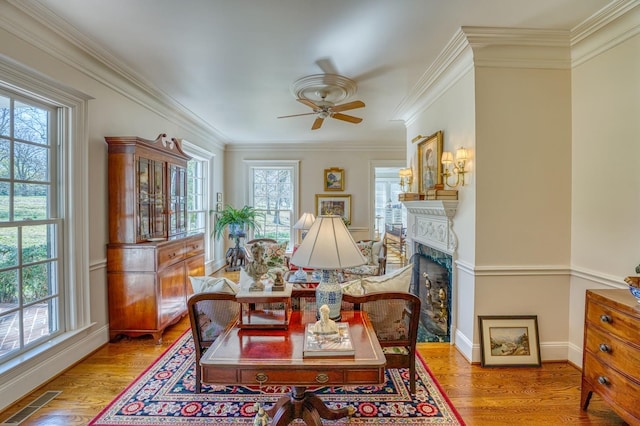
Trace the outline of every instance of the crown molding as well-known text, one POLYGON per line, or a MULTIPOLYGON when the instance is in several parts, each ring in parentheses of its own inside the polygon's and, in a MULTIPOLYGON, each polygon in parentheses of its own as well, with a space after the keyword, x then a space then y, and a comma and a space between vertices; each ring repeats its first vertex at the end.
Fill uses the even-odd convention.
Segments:
POLYGON ((640 0, 619 0, 613 2, 573 29, 571 39, 572 67, 575 67, 609 50, 640 33, 640 0))
POLYGON ((374 145, 370 144, 364 145, 346 144, 338 142, 327 142, 322 144, 301 142, 297 143, 256 143, 235 143, 232 145, 225 145, 225 152, 245 152, 268 151, 306 152, 377 152, 396 153, 404 158, 406 154, 406 147, 402 141, 394 145, 374 145))
POLYGON ((154 87, 107 51, 78 31, 37 1, 7 0, 0 16, 0 26, 24 41, 47 53, 54 58, 77 70, 154 113, 179 126, 186 128, 215 148, 223 149, 226 137, 176 100, 154 87))

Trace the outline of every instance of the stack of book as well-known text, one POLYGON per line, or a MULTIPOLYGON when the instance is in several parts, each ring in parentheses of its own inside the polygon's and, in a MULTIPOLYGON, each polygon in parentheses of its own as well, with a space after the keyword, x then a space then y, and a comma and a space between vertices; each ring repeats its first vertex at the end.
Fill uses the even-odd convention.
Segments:
POLYGON ((428 200, 458 200, 458 191, 451 189, 447 190, 443 189, 431 189, 427 191, 426 198, 428 200))
POLYGON ((330 334, 319 334, 314 332, 315 323, 307 323, 305 330, 303 357, 331 357, 354 356, 356 351, 353 346, 348 323, 344 322, 335 323, 338 328, 337 332, 330 334))
POLYGON ((418 200, 423 199, 423 195, 422 197, 421 194, 417 193, 400 193, 399 196, 399 201, 414 201, 418 200))

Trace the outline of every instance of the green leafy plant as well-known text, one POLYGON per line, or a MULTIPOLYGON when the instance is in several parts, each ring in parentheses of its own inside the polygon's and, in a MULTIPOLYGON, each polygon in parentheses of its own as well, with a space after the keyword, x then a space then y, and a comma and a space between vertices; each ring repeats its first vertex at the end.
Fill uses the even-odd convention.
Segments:
MULTIPOLYGON (((224 209, 220 211, 214 212, 216 216, 213 233, 216 239, 218 239, 223 235, 224 231, 227 227, 238 229, 239 231, 243 231, 248 228, 251 229, 260 229, 259 219, 262 215, 254 208, 246 205, 240 209, 237 209, 230 205, 226 205, 224 209)), ((229 238, 238 238, 238 237, 236 232, 229 232, 229 238)))

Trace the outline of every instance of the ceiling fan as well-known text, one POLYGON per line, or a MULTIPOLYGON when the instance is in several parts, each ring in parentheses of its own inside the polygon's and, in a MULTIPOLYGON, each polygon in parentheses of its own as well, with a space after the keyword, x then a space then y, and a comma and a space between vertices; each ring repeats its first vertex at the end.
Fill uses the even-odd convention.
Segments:
POLYGON ((341 113, 344 111, 365 107, 364 102, 358 100, 338 105, 334 105, 334 103, 326 100, 326 94, 325 96, 321 96, 323 100, 314 102, 307 99, 299 98, 296 100, 313 109, 313 112, 283 116, 277 118, 285 118, 315 114, 317 116, 311 128, 312 130, 316 130, 320 128, 326 118, 332 118, 356 124, 361 122, 362 118, 357 117, 341 113))

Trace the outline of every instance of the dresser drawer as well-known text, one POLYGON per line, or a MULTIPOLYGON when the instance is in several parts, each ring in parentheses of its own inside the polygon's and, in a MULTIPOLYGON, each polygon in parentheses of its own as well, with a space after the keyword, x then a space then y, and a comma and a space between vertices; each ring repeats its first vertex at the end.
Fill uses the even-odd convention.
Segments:
POLYGON ((610 404, 619 410, 623 410, 634 418, 640 418, 640 404, 637 403, 640 399, 640 382, 632 381, 597 360, 592 354, 587 352, 585 355, 583 369, 583 380, 587 380, 598 394, 610 404))
POLYGON ((626 375, 639 381, 640 383, 640 351, 636 348, 608 334, 603 333, 595 327, 591 327, 586 330, 585 350, 590 351, 594 357, 604 364, 623 372, 626 375))
POLYGON ((638 329, 638 319, 591 300, 588 305, 587 310, 586 320, 594 325, 623 340, 628 340, 634 342, 639 342, 638 337, 640 333, 638 329))
POLYGON ((199 235, 190 237, 185 240, 185 246, 186 258, 198 255, 204 253, 204 239, 203 235, 199 235))
POLYGON ((184 260, 185 256, 185 246, 183 240, 177 243, 164 245, 158 248, 158 269, 161 269, 167 266, 183 260, 184 260))

